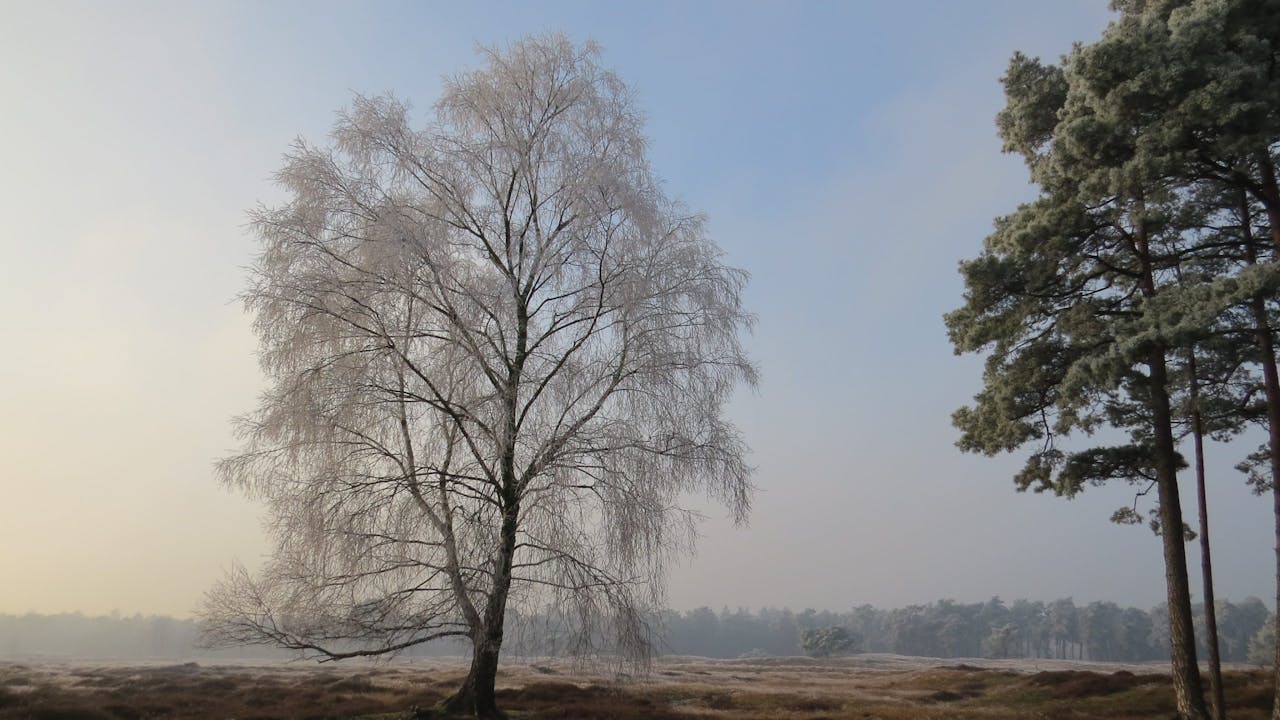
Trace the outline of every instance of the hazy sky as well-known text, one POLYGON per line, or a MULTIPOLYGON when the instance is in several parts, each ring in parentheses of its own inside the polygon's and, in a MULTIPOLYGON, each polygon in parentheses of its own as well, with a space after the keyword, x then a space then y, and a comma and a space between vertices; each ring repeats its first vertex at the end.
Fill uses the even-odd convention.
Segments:
MULTIPOLYGON (((1147 606, 1164 599, 1159 543, 1146 529, 1110 525, 1107 516, 1133 496, 1127 487, 1092 489, 1075 501, 1015 493, 1010 478, 1019 461, 965 456, 956 451, 948 415, 980 387, 980 362, 952 356, 940 316, 961 302, 957 261, 976 254, 993 218, 1031 196, 1020 160, 1000 155, 992 119, 1003 101, 997 80, 1014 49, 1053 58, 1099 33, 1109 19, 1105 0, 977 2, 643 3, 28 3, 0 2, 0 476, 0 611, 189 613, 219 573, 236 560, 255 565, 265 548, 255 505, 218 487, 210 464, 233 448, 228 419, 252 407, 260 388, 248 318, 234 301, 255 246, 244 232, 245 209, 280 196, 268 181, 288 143, 299 134, 319 141, 352 94, 391 91, 425 109, 435 100, 441 77, 476 65, 475 43, 502 44, 527 33, 555 29, 602 44, 605 61, 633 86, 648 117, 652 162, 672 194, 705 211, 729 262, 752 273, 747 299, 760 322, 749 344, 764 373, 758 393, 739 396, 731 409, 753 448, 759 489, 750 527, 734 529, 711 507, 699 555, 671 577, 672 606, 894 606, 948 597, 969 601, 989 597, 1107 599, 1147 606)), ((1272 531, 1268 501, 1251 496, 1231 466, 1247 447, 1211 447, 1213 529, 1220 596, 1271 595, 1272 531)))

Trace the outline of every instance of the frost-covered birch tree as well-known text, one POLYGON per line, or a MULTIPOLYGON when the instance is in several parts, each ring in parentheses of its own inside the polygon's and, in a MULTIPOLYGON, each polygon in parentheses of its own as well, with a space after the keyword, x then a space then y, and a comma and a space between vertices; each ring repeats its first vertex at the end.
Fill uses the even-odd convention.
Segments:
POLYGON ((710 495, 743 521, 752 494, 745 444, 723 410, 734 387, 757 376, 739 341, 752 320, 740 303, 746 274, 726 266, 701 217, 666 196, 648 164, 642 118, 626 85, 598 63, 598 51, 552 34, 486 52, 484 67, 448 80, 431 121, 415 129, 407 107, 393 98, 360 98, 338 118, 329 147, 297 142, 277 176, 288 202, 255 212, 252 225, 262 245, 244 301, 255 315, 261 362, 270 384, 256 411, 238 421, 244 450, 219 465, 225 482, 265 502, 274 550, 260 573, 234 572, 207 595, 205 633, 212 642, 277 644, 325 659, 391 653, 442 637, 466 638, 473 648, 470 673, 447 709, 480 717, 500 717, 493 689, 508 609, 551 603, 570 618, 570 648, 586 651, 599 645, 642 659, 649 649, 648 611, 661 605, 667 561, 691 548, 696 515, 678 504, 691 491, 710 495))

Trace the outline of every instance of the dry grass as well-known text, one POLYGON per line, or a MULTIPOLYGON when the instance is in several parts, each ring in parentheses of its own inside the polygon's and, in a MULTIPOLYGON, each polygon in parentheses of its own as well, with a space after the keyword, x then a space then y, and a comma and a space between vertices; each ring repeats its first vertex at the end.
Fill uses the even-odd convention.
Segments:
MULTIPOLYGON (((981 667, 885 656, 865 657, 821 662, 797 658, 725 661, 665 659, 645 679, 622 678, 605 668, 583 669, 555 661, 510 665, 499 677, 499 702, 515 718, 530 720, 894 720, 940 718, 987 720, 1119 718, 1166 720, 1173 710, 1168 678, 1158 666, 1114 667, 1073 664, 990 662, 981 667)), ((433 660, 374 665, 257 664, 120 666, 55 663, 0 663, 0 720, 140 720, 144 718, 235 718, 239 720, 287 718, 395 720, 410 717, 410 708, 435 706, 460 682, 463 667, 459 662, 433 660)), ((1233 720, 1267 718, 1272 690, 1269 673, 1240 668, 1228 673, 1227 694, 1233 720)))

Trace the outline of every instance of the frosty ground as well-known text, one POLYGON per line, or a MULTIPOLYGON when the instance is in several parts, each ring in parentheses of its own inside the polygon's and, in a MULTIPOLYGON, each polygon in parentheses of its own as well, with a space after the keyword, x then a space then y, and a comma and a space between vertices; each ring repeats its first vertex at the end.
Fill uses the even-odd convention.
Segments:
MULTIPOLYGON (((1169 718, 1173 712, 1172 694, 1164 664, 1123 664, 1041 660, 944 660, 887 655, 863 655, 837 659, 781 658, 721 660, 681 657, 663 657, 646 674, 626 674, 606 662, 581 667, 562 660, 528 659, 509 663, 499 675, 500 701, 514 719, 603 718, 806 720, 932 718, 1169 718)), ((0 719, 120 720, 139 718, 362 718, 388 720, 410 717, 412 707, 429 708, 446 697, 463 677, 466 666, 462 659, 435 659, 343 664, 236 662, 161 664, 40 660, 0 663, 0 719)), ((1232 718, 1239 720, 1267 717, 1272 689, 1267 672, 1238 665, 1228 670, 1226 688, 1232 718)))

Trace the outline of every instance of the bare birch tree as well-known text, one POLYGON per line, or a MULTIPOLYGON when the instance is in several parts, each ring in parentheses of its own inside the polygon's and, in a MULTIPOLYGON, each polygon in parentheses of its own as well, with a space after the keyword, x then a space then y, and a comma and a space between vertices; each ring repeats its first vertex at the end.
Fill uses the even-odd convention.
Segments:
POLYGON ((696 514, 679 505, 692 490, 722 501, 740 522, 749 510, 751 487, 744 442, 722 411, 734 387, 757 376, 738 339, 752 321, 740 302, 746 274, 725 266, 702 218, 667 197, 647 164, 643 120, 626 85, 598 64, 598 51, 549 34, 486 53, 485 67, 450 79, 425 130, 411 127, 408 108, 393 98, 360 98, 338 118, 329 148, 298 141, 277 176, 289 201, 254 213, 253 228, 263 244, 244 300, 253 312, 269 389, 255 412, 239 421, 244 450, 219 464, 224 482, 265 501, 275 550, 258 576, 237 570, 208 593, 203 614, 211 643, 272 643, 327 659, 391 653, 442 637, 467 638, 474 649, 470 673, 447 709, 486 718, 503 716, 493 697, 507 608, 553 604, 571 617, 573 647, 584 651, 602 642, 635 658, 648 652, 647 611, 662 604, 666 563, 692 547, 696 514))

